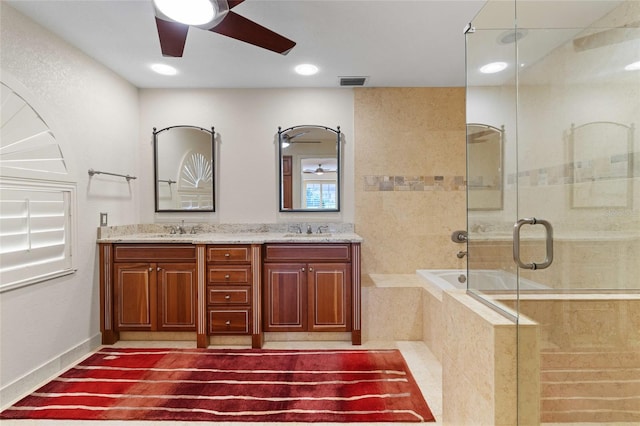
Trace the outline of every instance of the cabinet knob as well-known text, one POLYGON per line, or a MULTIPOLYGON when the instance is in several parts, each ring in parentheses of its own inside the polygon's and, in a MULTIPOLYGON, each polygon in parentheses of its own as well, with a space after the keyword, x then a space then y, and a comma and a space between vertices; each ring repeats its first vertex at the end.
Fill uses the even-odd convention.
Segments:
POLYGON ((301 270, 302 272, 306 272, 306 268, 303 267, 301 270))
POLYGON ((161 271, 161 268, 159 267, 158 266, 156 270, 158 271, 161 271))
POLYGON ((313 272, 313 268, 311 266, 309 269, 310 272, 313 272))
POLYGON ((149 267, 149 270, 150 272, 154 270, 153 269, 152 267, 149 267))
POLYGON ((231 325, 231 321, 229 320, 228 319, 225 323, 225 325, 229 327, 231 325))
POLYGON ((231 298, 231 297, 228 293, 226 296, 225 294, 225 299, 228 300, 232 299, 231 298))
POLYGON ((227 273, 224 278, 228 280, 230 277, 229 273, 228 275, 227 273))

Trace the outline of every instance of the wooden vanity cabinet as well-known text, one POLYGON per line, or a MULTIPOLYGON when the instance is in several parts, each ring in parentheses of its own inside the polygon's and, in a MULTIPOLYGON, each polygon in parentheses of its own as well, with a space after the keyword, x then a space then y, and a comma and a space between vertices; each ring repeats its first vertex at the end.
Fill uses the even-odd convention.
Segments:
POLYGON ((195 247, 190 245, 159 245, 123 244, 114 246, 113 277, 114 315, 114 331, 196 331, 197 282, 195 247))
POLYGON ((264 248, 263 288, 264 312, 264 331, 352 331, 352 298, 351 255, 350 244, 324 244, 267 244, 264 248))
POLYGON ((251 260, 251 245, 208 245, 207 250, 207 318, 209 335, 250 335, 252 328, 252 286, 253 278, 251 260))

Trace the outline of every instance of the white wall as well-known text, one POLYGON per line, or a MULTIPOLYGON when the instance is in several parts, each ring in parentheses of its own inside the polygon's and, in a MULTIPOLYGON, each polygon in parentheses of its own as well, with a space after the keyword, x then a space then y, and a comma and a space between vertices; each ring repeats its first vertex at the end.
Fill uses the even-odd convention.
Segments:
POLYGON ((159 222, 184 220, 214 223, 266 223, 306 221, 354 222, 354 173, 353 90, 339 89, 207 89, 179 90, 141 89, 140 141, 139 152, 141 168, 141 188, 140 211, 143 222, 159 222), (277 126, 285 129, 295 125, 321 125, 333 128, 340 126, 343 133, 342 158, 344 172, 341 213, 278 213, 277 126), (212 214, 184 213, 170 213, 154 214, 152 130, 182 124, 193 125, 207 128, 216 127, 216 212, 212 214))
POLYGON ((17 379, 74 349, 85 350, 99 341, 99 300, 96 246, 96 228, 99 223, 99 212, 108 211, 110 224, 136 223, 139 219, 137 204, 139 185, 135 180, 129 186, 124 179, 95 176, 89 180, 88 168, 132 175, 140 174, 136 144, 139 133, 138 90, 101 65, 26 18, 3 2, 0 6, 0 56, 3 80, 15 82, 44 108, 43 115, 52 119, 49 124, 61 145, 71 173, 69 177, 77 182, 77 244, 73 249, 76 274, 6 292, 0 294, 0 383, 3 405, 8 395, 5 388, 17 379))
POLYGON ((83 354, 99 343, 99 275, 96 245, 96 229, 99 225, 99 212, 108 212, 110 225, 175 221, 218 223, 267 223, 301 221, 354 222, 354 170, 353 91, 349 89, 139 90, 103 66, 47 31, 5 4, 0 4, 2 78, 17 82, 51 119, 53 131, 63 148, 73 180, 77 182, 77 244, 74 250, 76 274, 0 294, 0 393, 2 405, 26 390, 29 381, 20 379, 35 371, 31 378, 37 380, 40 374, 55 374, 64 361, 83 354), (315 123, 333 128, 340 126, 343 133, 343 159, 344 173, 341 213, 278 213, 276 128, 315 123), (217 188, 216 212, 204 214, 154 213, 153 160, 152 129, 187 123, 206 128, 216 127, 217 188), (139 177, 129 183, 122 178, 99 175, 89 178, 88 168, 139 177))

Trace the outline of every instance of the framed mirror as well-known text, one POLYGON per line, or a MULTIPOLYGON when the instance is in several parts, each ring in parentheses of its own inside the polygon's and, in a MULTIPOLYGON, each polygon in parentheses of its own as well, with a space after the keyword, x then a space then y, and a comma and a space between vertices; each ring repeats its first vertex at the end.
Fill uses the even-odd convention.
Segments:
POLYGON ((214 151, 214 127, 209 130, 195 126, 183 125, 164 128, 159 130, 153 129, 154 147, 155 208, 155 212, 215 212, 214 151))
POLYGON ((630 208, 632 203, 633 163, 633 152, 634 124, 628 125, 614 122, 598 121, 576 126, 572 124, 568 133, 570 153, 570 163, 573 167, 573 181, 571 193, 571 207, 576 209, 581 208, 630 208))
POLYGON ((327 127, 314 125, 301 125, 284 129, 278 128, 278 148, 280 187, 280 212, 336 212, 340 210, 340 181, 341 175, 340 144, 341 134, 339 125, 336 130, 327 127))
POLYGON ((470 123, 467 126, 467 138, 468 174, 467 178, 468 196, 468 210, 503 210, 503 145, 504 125, 499 128, 484 124, 470 123))

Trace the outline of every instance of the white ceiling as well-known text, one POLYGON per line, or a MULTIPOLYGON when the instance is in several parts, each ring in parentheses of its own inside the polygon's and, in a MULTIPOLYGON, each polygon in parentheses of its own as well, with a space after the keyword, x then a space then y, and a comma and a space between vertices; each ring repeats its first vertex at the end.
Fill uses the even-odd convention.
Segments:
POLYGON ((537 37, 521 42, 520 61, 528 67, 621 4, 621 0, 396 0, 246 0, 232 10, 298 43, 286 57, 209 31, 190 27, 183 58, 164 58, 161 53, 151 0, 1 0, 3 4, 9 4, 141 88, 250 88, 339 87, 339 77, 366 76, 366 87, 441 87, 465 85, 465 37, 462 30, 470 22, 482 30, 473 35, 468 77, 475 85, 500 84, 515 71, 493 75, 480 75, 476 70, 488 59, 502 60, 513 55, 513 46, 496 42, 512 25, 517 6, 519 27, 553 31, 538 31, 537 37), (321 69, 317 75, 309 77, 298 76, 293 70, 295 65, 306 62, 315 63, 321 69), (179 75, 170 77, 157 75, 148 67, 154 63, 166 63, 179 69, 179 75))
POLYGON ((208 31, 190 27, 183 58, 162 58, 151 0, 123 1, 118 0, 12 1, 2 0, 116 72, 139 88, 239 88, 338 87, 340 76, 368 76, 366 87, 463 86, 465 82, 464 28, 484 5, 485 0, 248 0, 233 9, 237 13, 297 42, 292 51, 284 56, 208 31), (158 62, 170 64, 179 69, 179 75, 171 77, 157 75, 149 69, 150 64, 158 62), (294 65, 309 61, 320 67, 320 73, 311 77, 298 76, 293 72, 294 65))

